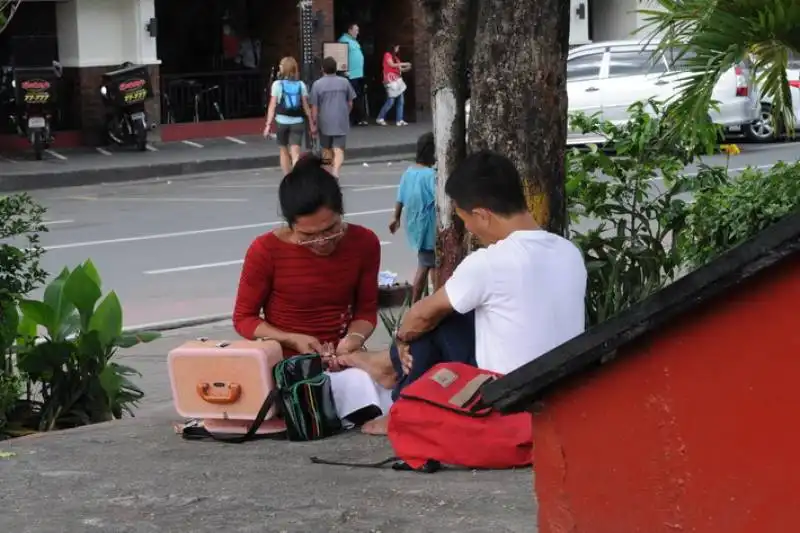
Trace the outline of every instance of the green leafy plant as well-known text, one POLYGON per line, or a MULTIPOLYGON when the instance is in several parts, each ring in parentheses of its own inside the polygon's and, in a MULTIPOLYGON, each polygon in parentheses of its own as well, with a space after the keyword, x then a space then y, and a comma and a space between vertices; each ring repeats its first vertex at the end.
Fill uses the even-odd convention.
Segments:
POLYGON ((46 287, 42 300, 25 299, 20 302, 21 319, 18 330, 20 339, 17 366, 35 386, 27 399, 27 423, 42 431, 88 424, 120 418, 124 412, 130 413, 143 393, 129 378, 139 374, 133 369, 113 361, 118 349, 154 340, 160 335, 151 331, 128 336, 122 332, 122 309, 117 295, 112 291, 103 296, 100 276, 90 260, 70 271, 67 267, 46 287), (37 339, 37 332, 40 327, 45 331, 44 339, 37 339))
POLYGON ((0 331, 0 348, 4 352, 13 343, 15 335, 14 328, 9 328, 6 320, 16 320, 11 315, 12 307, 9 302, 15 302, 21 296, 26 294, 45 280, 47 274, 39 267, 39 260, 44 251, 39 244, 40 238, 39 234, 48 231, 42 220, 46 209, 36 203, 27 193, 0 197, 0 311, 5 326, 0 331))
POLYGON ((383 326, 389 334, 391 336, 393 336, 398 327, 401 325, 403 317, 412 304, 412 293, 410 285, 406 292, 406 296, 402 305, 399 309, 394 309, 390 308, 384 309, 379 312, 379 317, 383 326))
POLYGON ((800 209, 800 163, 788 164, 781 162, 767 170, 748 168, 733 180, 718 187, 706 187, 696 193, 694 202, 689 211, 687 230, 683 234, 679 244, 688 263, 695 267, 701 266, 733 247, 751 238, 760 231, 784 217, 800 209))
POLYGON ((46 209, 39 205, 26 193, 0 197, 0 433, 6 424, 9 411, 15 404, 21 393, 23 380, 15 370, 13 359, 8 350, 14 342, 19 320, 17 309, 18 299, 43 282, 47 274, 39 267, 39 260, 44 250, 39 246, 39 234, 47 230, 42 221, 46 209))
MULTIPOLYGON (((703 187, 712 187, 728 179, 726 169, 704 167, 695 175, 686 174, 683 168, 697 157, 700 146, 690 142, 664 145, 663 132, 670 126, 659 118, 662 114, 660 105, 654 101, 636 103, 629 108, 630 122, 620 125, 579 114, 572 118, 572 128, 589 134, 602 135, 607 139, 606 151, 592 145, 588 150, 575 149, 568 153, 567 164, 568 169, 567 194, 572 223, 571 238, 584 254, 588 272, 587 303, 587 320, 590 325, 600 323, 663 287, 681 273, 683 260, 675 237, 686 228, 688 207, 686 194, 703 187)), ((706 135, 716 135, 714 127, 709 125, 706 135)))

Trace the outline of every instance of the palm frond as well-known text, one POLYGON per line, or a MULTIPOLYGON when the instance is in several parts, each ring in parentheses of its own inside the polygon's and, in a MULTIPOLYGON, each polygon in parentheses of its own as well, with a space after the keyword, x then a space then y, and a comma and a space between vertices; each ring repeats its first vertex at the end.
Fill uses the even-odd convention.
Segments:
POLYGON ((725 72, 742 62, 751 64, 763 98, 772 100, 773 112, 787 130, 794 127, 790 90, 786 74, 789 52, 800 52, 800 33, 796 30, 800 25, 800 3, 795 0, 655 0, 661 9, 640 10, 646 23, 638 31, 647 33, 650 40, 659 42, 657 53, 663 55, 677 50, 676 59, 682 61, 687 74, 680 84, 678 96, 671 102, 669 112, 676 129, 692 138, 693 125, 700 121, 707 120, 715 86, 725 72))

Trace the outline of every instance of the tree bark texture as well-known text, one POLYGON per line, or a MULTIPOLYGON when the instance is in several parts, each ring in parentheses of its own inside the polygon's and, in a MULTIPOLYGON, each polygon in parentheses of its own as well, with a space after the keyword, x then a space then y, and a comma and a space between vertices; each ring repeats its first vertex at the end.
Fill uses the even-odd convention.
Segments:
POLYGON ((437 174, 437 255, 439 267, 435 282, 437 289, 445 282, 465 255, 467 236, 463 225, 455 214, 452 204, 444 191, 447 178, 456 166, 464 159, 466 152, 466 127, 465 118, 467 49, 470 6, 475 0, 418 0, 426 16, 426 23, 430 40, 430 65, 433 119, 438 169, 437 174))
POLYGON ((566 232, 567 219, 564 187, 565 181, 565 144, 567 129, 566 61, 568 53, 570 2, 566 0, 474 0, 480 2, 475 48, 472 63, 471 111, 468 137, 471 150, 491 149, 509 157, 520 172, 528 206, 538 223, 545 229, 562 235, 566 232))

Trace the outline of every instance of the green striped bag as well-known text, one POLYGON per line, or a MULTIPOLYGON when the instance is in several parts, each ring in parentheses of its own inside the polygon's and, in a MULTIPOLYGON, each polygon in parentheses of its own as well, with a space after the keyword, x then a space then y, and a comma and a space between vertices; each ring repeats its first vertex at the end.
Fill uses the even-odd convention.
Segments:
POLYGON ((287 437, 293 441, 307 441, 316 440, 332 436, 342 431, 342 424, 336 412, 329 376, 324 373, 321 356, 314 354, 305 354, 292 357, 279 362, 273 369, 277 394, 279 399, 278 405, 287 427, 287 437))

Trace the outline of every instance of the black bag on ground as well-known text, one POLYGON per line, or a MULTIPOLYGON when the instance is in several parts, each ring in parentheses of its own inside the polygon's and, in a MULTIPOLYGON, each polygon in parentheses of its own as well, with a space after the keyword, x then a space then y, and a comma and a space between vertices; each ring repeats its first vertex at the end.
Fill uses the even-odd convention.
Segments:
POLYGON ((288 440, 299 441, 308 441, 321 439, 340 433, 343 427, 336 411, 331 388, 331 379, 324 372, 321 358, 318 354, 297 355, 278 363, 273 370, 279 401, 279 408, 287 427, 288 440))

